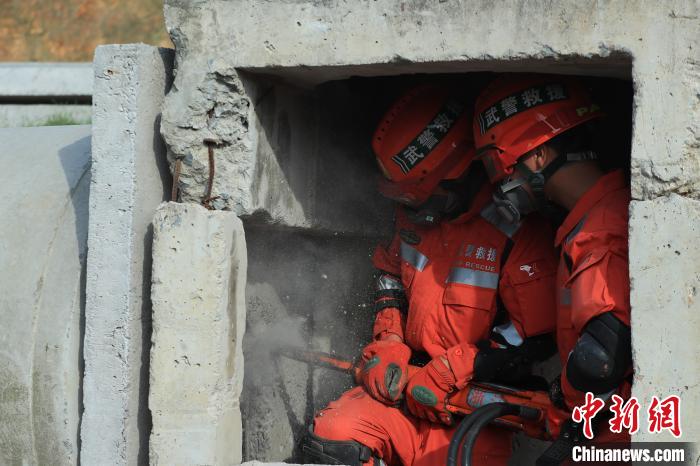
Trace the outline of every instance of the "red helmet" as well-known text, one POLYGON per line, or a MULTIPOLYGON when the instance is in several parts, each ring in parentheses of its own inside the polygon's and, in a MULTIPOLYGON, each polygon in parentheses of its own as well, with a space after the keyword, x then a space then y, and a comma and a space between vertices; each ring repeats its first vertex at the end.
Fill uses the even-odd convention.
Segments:
POLYGON ((412 206, 423 204, 442 180, 459 178, 467 168, 475 155, 471 127, 472 114, 461 99, 455 96, 454 88, 432 85, 422 85, 411 90, 395 102, 383 117, 372 138, 372 146, 379 165, 386 179, 380 182, 379 190, 387 197, 412 206))
POLYGON ((476 102, 473 127, 477 156, 483 161, 491 181, 496 182, 510 175, 516 162, 521 156, 563 132, 590 120, 603 116, 598 106, 593 102, 582 84, 574 78, 556 75, 510 74, 495 79, 479 96, 476 102))

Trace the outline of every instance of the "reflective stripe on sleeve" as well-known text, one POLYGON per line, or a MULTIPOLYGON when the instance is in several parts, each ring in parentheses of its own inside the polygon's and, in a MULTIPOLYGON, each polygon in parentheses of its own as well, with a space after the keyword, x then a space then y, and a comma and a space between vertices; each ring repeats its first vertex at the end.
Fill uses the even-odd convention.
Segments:
POLYGON ((456 283, 491 289, 497 289, 498 285, 499 277, 498 273, 474 270, 467 268, 458 268, 456 267, 451 269, 447 279, 447 283, 456 283))
POLYGON ((570 243, 581 230, 584 225, 586 220, 586 216, 584 216, 574 227, 566 237, 566 244, 570 243))
POLYGON ((559 292, 560 300, 560 304, 566 306, 571 306, 571 289, 567 288, 560 288, 559 292))
POLYGON ((400 250, 401 258, 413 266, 419 271, 423 271, 428 262, 428 258, 416 249, 410 245, 402 241, 400 246, 400 250))
POLYGON ((515 346, 520 346, 523 342, 523 338, 521 337, 513 323, 509 321, 507 323, 494 327, 493 332, 501 335, 510 345, 515 346))

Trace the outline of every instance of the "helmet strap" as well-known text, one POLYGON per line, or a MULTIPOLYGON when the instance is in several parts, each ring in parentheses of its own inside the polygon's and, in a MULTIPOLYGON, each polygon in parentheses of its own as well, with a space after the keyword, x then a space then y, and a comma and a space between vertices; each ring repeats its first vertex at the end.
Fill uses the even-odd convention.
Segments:
POLYGON ((545 194, 545 186, 548 180, 560 169, 564 166, 570 163, 593 160, 597 160, 597 155, 594 151, 588 150, 587 151, 573 152, 562 154, 553 159, 551 163, 539 171, 533 171, 526 165, 521 160, 516 163, 515 167, 526 179, 533 193, 534 199, 537 207, 540 212, 547 214, 551 211, 551 206, 545 194))

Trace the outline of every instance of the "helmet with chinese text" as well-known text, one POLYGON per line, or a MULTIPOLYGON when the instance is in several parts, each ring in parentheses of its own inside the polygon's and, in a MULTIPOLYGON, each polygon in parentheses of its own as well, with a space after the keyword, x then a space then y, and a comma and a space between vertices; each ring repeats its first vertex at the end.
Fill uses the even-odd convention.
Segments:
POLYGON ((592 100, 584 85, 576 78, 558 75, 508 74, 498 78, 483 90, 476 101, 473 125, 474 138, 478 158, 482 160, 491 181, 496 183, 512 174, 515 166, 520 157, 553 138, 564 132, 603 115, 599 107, 592 100))
POLYGON ((387 197, 410 206, 418 206, 427 202, 441 181, 458 179, 467 169, 474 157, 474 149, 471 127, 472 113, 454 87, 427 84, 413 88, 402 96, 390 107, 381 120, 372 138, 372 148, 385 178, 379 182, 379 191, 387 197))

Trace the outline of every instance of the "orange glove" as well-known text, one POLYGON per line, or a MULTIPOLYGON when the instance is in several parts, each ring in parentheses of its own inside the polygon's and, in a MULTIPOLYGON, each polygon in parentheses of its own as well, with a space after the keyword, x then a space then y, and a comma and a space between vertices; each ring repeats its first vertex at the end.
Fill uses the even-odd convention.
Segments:
POLYGON ((377 400, 388 405, 396 405, 403 396, 403 391, 408 380, 408 364, 411 354, 411 349, 402 342, 390 340, 373 341, 363 349, 360 364, 360 381, 370 395, 377 400))
POLYGON ((450 368, 445 363, 442 357, 437 357, 412 376, 408 383, 406 396, 408 409, 413 415, 436 423, 440 422, 446 425, 453 425, 452 414, 446 410, 446 401, 449 394, 456 389, 455 385, 456 379, 450 368))

